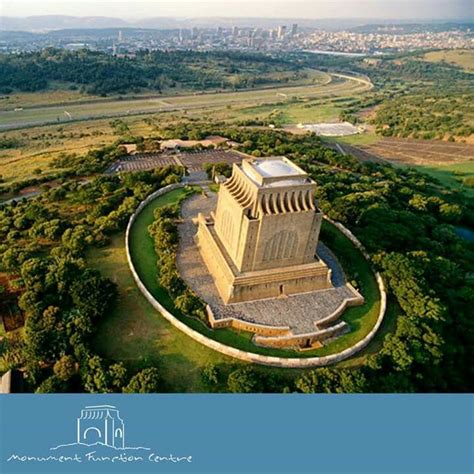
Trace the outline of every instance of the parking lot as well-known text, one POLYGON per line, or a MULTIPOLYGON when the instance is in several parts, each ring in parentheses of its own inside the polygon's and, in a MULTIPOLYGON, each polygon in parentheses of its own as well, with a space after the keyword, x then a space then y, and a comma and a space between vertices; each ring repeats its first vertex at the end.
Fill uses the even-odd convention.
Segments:
POLYGON ((190 173, 202 171, 204 163, 228 163, 226 164, 240 163, 242 159, 246 155, 230 150, 198 150, 200 151, 178 152, 160 152, 140 153, 126 156, 112 164, 107 171, 109 174, 121 172, 128 172, 143 171, 172 165, 185 166, 190 173))

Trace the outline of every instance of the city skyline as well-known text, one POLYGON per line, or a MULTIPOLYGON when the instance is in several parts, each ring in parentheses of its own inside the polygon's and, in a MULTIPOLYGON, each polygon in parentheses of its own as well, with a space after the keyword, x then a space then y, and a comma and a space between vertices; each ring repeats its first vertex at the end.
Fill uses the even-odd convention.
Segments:
POLYGON ((216 0, 197 1, 181 0, 170 1, 142 0, 134 2, 132 10, 129 2, 114 0, 68 2, 53 0, 38 1, 30 0, 3 0, 0 6, 0 16, 9 17, 22 17, 46 15, 68 15, 81 17, 94 16, 104 16, 132 20, 154 17, 194 18, 213 17, 233 18, 338 19, 356 18, 405 20, 428 19, 436 20, 469 19, 473 17, 473 9, 469 0, 458 0, 454 1, 440 0, 433 1, 425 0, 392 2, 388 0, 331 0, 300 0, 292 2, 277 0, 246 0, 223 2, 216 0))

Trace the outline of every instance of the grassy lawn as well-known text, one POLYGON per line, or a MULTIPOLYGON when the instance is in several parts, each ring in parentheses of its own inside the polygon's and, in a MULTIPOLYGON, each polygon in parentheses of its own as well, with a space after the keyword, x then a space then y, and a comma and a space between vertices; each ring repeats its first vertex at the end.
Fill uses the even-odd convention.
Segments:
POLYGON ((350 332, 339 337, 334 341, 318 350, 318 355, 326 355, 343 350, 351 346, 367 335, 376 323, 380 307, 380 300, 378 287, 372 270, 360 251, 335 227, 327 221, 323 221, 321 237, 323 241, 326 240, 327 244, 336 255, 346 272, 349 281, 356 280, 359 290, 365 298, 365 303, 360 306, 350 308, 345 311, 341 319, 345 321, 350 327, 350 332))
POLYGON ((362 350, 352 357, 337 364, 336 366, 340 368, 347 368, 358 367, 364 365, 370 355, 374 355, 380 351, 383 345, 386 335, 395 332, 397 319, 402 312, 395 299, 389 297, 386 312, 382 324, 377 333, 370 343, 362 350))
POLYGON ((157 366, 162 376, 165 391, 174 392, 204 392, 208 390, 201 382, 201 370, 207 363, 222 364, 234 364, 238 362, 207 348, 196 342, 174 327, 165 319, 159 315, 143 296, 135 284, 127 264, 124 243, 124 234, 122 233, 113 238, 112 245, 105 249, 94 249, 88 255, 89 264, 99 269, 106 276, 112 279, 118 285, 119 297, 115 307, 98 326, 94 346, 98 353, 109 360, 121 360, 129 367, 135 369, 147 366, 157 366))
POLYGON ((240 109, 239 114, 241 119, 257 117, 262 118, 266 118, 271 114, 285 125, 303 123, 316 123, 330 121, 337 121, 338 116, 340 109, 330 103, 324 104, 320 104, 317 102, 311 102, 295 103, 287 102, 289 103, 265 105, 240 109))
POLYGON ((467 162, 450 165, 430 166, 412 166, 421 172, 425 173, 439 180, 442 184, 444 186, 448 188, 461 190, 465 192, 467 196, 474 198, 474 187, 471 187, 464 185, 463 180, 467 178, 474 179, 474 162, 467 162))

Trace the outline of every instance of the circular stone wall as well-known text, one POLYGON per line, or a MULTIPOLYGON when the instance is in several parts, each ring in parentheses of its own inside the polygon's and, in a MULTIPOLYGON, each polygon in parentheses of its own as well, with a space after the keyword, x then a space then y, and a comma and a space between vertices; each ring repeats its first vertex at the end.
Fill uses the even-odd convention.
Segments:
MULTIPOLYGON (((365 337, 350 347, 337 353, 319 357, 282 357, 268 356, 246 351, 232 347, 212 339, 190 327, 169 311, 153 296, 140 279, 131 257, 129 245, 130 231, 137 217, 146 206, 156 198, 165 194, 170 191, 185 186, 179 183, 167 186, 153 193, 139 205, 135 213, 131 216, 126 230, 125 243, 128 263, 134 279, 141 292, 154 308, 159 312, 175 327, 203 345, 229 356, 243 361, 265 365, 290 368, 303 368, 323 366, 339 362, 352 356, 364 348, 372 340, 382 323, 386 307, 386 293, 381 276, 376 272, 375 275, 380 294, 380 304, 379 313, 375 325, 365 337)), ((368 260, 368 255, 361 243, 344 225, 328 220, 333 224, 363 253, 364 257, 368 260)))

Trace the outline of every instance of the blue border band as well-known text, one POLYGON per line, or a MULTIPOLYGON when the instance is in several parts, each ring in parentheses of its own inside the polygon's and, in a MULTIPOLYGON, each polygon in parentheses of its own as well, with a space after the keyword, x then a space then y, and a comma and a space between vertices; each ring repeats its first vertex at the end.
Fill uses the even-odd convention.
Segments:
POLYGON ((234 473, 395 474, 422 473, 473 474, 473 397, 469 395, 322 395, 294 395, 89 395, 0 396, 0 473, 207 473, 234 473), (120 442, 121 431, 112 431, 109 423, 118 423, 118 416, 107 412, 113 409, 96 406, 115 405, 123 422, 126 447, 149 447, 145 450, 121 450, 109 446, 113 442, 120 442), (97 433, 105 430, 105 419, 108 424, 108 445, 98 444, 91 446, 73 445, 50 449, 62 444, 77 443, 77 437, 85 433, 89 445, 98 441, 97 433), (124 460, 124 456, 137 457, 143 460, 124 460), (92 452, 98 459, 86 457, 92 452))

